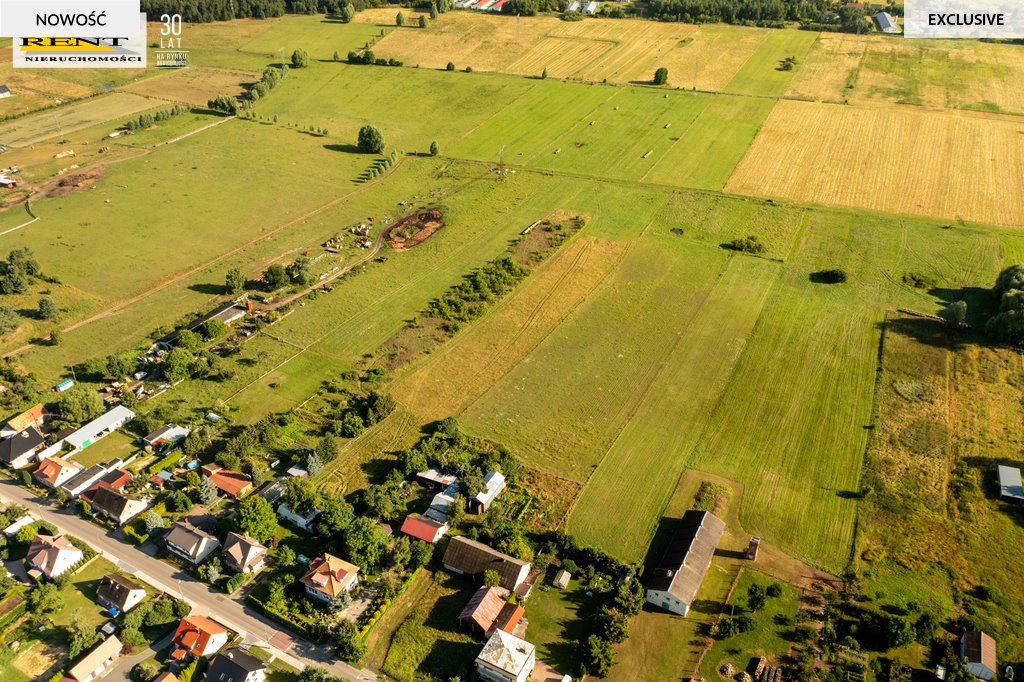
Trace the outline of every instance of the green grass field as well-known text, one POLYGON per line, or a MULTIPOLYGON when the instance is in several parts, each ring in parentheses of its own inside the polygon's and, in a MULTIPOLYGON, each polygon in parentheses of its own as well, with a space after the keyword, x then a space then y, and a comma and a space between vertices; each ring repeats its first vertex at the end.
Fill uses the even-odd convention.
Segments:
POLYGON ((95 125, 102 122, 140 112, 151 108, 159 103, 147 98, 126 93, 114 93, 100 96, 77 103, 17 119, 0 125, 0 143, 8 146, 19 147, 28 146, 62 134, 66 134, 95 125))
POLYGON ((817 39, 817 34, 809 31, 790 30, 770 31, 765 40, 760 43, 755 51, 732 78, 725 87, 726 92, 774 97, 781 96, 787 88, 796 70, 783 70, 779 68, 782 60, 788 57, 794 57, 800 63, 817 39))

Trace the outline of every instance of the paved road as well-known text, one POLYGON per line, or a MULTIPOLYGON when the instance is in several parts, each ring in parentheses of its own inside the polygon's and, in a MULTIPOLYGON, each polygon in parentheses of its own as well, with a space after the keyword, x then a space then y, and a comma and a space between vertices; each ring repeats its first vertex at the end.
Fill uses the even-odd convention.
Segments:
POLYGON ((56 526, 62 531, 80 538, 123 571, 173 596, 185 599, 193 608, 193 613, 209 616, 246 638, 249 642, 267 649, 279 659, 299 670, 310 664, 326 667, 334 674, 355 682, 370 682, 379 679, 373 671, 356 668, 336 659, 332 647, 315 645, 297 638, 245 605, 240 597, 233 598, 197 581, 176 567, 149 554, 74 514, 61 511, 49 506, 48 501, 9 481, 3 480, 0 484, 0 500, 29 507, 31 514, 56 526))

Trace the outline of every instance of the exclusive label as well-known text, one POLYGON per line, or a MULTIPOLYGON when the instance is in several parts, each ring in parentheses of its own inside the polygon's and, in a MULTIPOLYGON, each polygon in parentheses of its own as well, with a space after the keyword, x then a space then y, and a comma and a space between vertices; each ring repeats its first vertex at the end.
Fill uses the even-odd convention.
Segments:
POLYGON ((904 35, 908 38, 966 38, 1015 39, 1024 38, 1024 2, 1016 0, 906 0, 904 7, 904 35))

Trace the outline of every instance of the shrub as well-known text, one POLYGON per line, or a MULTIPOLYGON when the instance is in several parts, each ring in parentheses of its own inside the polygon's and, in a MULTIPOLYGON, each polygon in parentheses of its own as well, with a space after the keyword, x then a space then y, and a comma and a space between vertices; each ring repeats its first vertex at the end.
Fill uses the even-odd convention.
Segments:
POLYGON ((754 254, 762 254, 765 250, 765 246, 758 237, 753 234, 745 238, 732 240, 725 245, 726 248, 737 251, 754 254))
POLYGON ((848 278, 847 274, 843 269, 836 268, 817 271, 812 274, 812 281, 828 284, 838 284, 846 282, 848 278))
POLYGON ((455 70, 455 66, 453 62, 448 62, 446 66, 446 70, 449 71, 453 71, 455 70))

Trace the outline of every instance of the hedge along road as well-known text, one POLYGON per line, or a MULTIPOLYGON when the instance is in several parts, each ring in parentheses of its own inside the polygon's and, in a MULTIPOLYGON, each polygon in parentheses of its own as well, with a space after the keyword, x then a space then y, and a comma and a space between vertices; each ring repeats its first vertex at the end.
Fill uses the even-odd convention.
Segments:
POLYGON ((336 659, 332 645, 318 646, 293 636, 245 606, 241 598, 224 595, 197 581, 175 567, 116 537, 103 529, 75 515, 58 511, 46 505, 46 501, 12 482, 4 480, 0 485, 0 500, 8 504, 18 504, 29 508, 31 515, 54 525, 61 531, 81 539, 120 569, 161 590, 190 604, 194 612, 206 615, 266 648, 280 660, 300 670, 308 665, 322 666, 352 682, 369 682, 379 679, 373 671, 354 667, 336 659), (281 640, 289 642, 282 647, 281 640))

